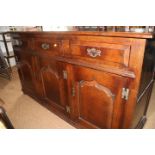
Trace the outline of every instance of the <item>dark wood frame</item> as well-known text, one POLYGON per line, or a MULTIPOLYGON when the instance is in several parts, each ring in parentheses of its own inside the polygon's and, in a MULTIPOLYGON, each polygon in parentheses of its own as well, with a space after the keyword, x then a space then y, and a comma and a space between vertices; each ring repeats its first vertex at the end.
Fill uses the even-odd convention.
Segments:
POLYGON ((2 51, 0 47, 0 75, 5 78, 10 79, 11 79, 11 74, 10 69, 6 61, 2 51))
POLYGON ((0 121, 1 119, 7 129, 14 129, 14 128, 6 113, 3 107, 0 106, 0 121))
POLYGON ((14 58, 15 56, 14 56, 14 52, 13 51, 9 51, 9 49, 8 49, 8 42, 11 42, 11 39, 9 40, 6 39, 6 35, 8 35, 11 34, 9 32, 3 32, 3 33, 0 33, 0 35, 2 35, 2 40, 0 40, 2 42, 3 42, 6 50, 6 55, 4 57, 5 57, 9 66, 9 70, 10 70, 10 72, 12 72, 12 69, 11 69, 10 58, 14 58), (10 52, 12 52, 10 53, 10 52), (13 53, 11 54, 11 53, 13 53))

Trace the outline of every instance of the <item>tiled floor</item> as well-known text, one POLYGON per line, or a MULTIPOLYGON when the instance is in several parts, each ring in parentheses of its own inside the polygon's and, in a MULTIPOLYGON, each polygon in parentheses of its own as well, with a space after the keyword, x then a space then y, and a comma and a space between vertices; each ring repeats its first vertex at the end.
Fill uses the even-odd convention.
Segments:
MULTIPOLYGON (((21 88, 17 73, 14 70, 13 79, 10 81, 6 80, 2 78, 0 78, 0 98, 2 98, 5 102, 4 108, 5 108, 11 121, 15 128, 24 128, 26 129, 31 128, 52 128, 56 129, 60 128, 65 129, 65 128, 70 129, 75 129, 72 126, 54 114, 52 113, 28 96, 23 94, 21 90, 21 88)), ((144 128, 155 128, 155 86, 154 86, 149 108, 148 111, 148 120, 144 128)))

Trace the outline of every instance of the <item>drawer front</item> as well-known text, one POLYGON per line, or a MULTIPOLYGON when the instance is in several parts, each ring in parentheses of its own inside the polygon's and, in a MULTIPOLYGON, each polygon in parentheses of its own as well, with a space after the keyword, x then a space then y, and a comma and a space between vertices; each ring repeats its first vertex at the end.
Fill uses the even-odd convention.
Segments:
POLYGON ((94 42, 76 41, 71 41, 70 46, 70 55, 73 57, 80 57, 80 59, 90 60, 93 61, 110 65, 110 64, 115 66, 116 64, 120 66, 124 66, 127 67, 129 62, 130 52, 130 45, 125 45, 109 43, 94 42))
POLYGON ((34 52, 38 52, 42 54, 56 55, 60 54, 61 50, 61 40, 51 39, 49 38, 45 39, 39 38, 41 39, 37 38, 37 40, 35 37, 34 41, 34 45, 33 49, 36 51, 34 52))

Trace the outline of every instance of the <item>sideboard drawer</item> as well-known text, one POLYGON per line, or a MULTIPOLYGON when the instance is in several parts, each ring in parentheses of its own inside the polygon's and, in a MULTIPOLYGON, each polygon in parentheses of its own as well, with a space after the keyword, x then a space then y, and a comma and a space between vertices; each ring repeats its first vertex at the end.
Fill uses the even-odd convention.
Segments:
POLYGON ((80 57, 80 59, 90 60, 90 59, 100 63, 109 64, 115 64, 127 67, 129 62, 130 52, 130 45, 126 45, 110 43, 94 42, 75 41, 71 41, 70 44, 70 52, 69 54, 73 57, 80 57))
POLYGON ((40 38, 42 39, 37 38, 39 39, 34 39, 34 48, 35 52, 38 52, 44 54, 42 53, 46 53, 52 55, 56 55, 60 54, 61 50, 61 40, 51 39, 50 38, 44 39, 40 38))

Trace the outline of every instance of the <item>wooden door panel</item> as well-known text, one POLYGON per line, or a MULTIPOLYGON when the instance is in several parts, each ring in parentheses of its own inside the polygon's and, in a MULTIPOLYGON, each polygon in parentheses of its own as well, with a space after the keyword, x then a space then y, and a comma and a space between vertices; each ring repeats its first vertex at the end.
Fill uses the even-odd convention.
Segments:
POLYGON ((122 99, 122 88, 126 85, 127 81, 127 79, 123 78, 120 76, 116 76, 116 75, 98 71, 91 69, 74 66, 73 69, 74 78, 74 82, 76 86, 76 91, 75 99, 73 99, 72 108, 74 112, 73 111, 73 116, 77 122, 84 126, 88 128, 120 128, 123 114, 124 106, 124 99, 122 99))
POLYGON ((114 99, 115 95, 107 88, 102 85, 101 85, 95 81, 81 81, 79 85, 79 115, 80 119, 82 119, 99 127, 104 128, 109 128, 111 127, 112 117, 113 107, 114 99), (100 115, 97 114, 100 113, 100 115))
POLYGON ((20 79, 21 79, 23 89, 25 90, 25 89, 29 91, 31 92, 29 93, 35 93, 34 84, 35 78, 34 74, 35 76, 34 65, 34 56, 29 53, 26 52, 28 51, 22 50, 22 51, 20 50, 15 52, 17 53, 17 65, 20 79))
POLYGON ((49 65, 48 67, 42 69, 41 74, 43 84, 44 90, 44 94, 47 99, 53 101, 54 103, 61 104, 60 97, 60 92, 59 88, 60 90, 59 81, 60 79, 57 73, 51 69, 49 65))
POLYGON ((28 88, 30 90, 34 90, 33 81, 33 72, 31 66, 25 61, 24 61, 20 63, 19 62, 18 67, 19 75, 22 82, 22 85, 24 85, 24 87, 28 88))
POLYGON ((43 92, 43 97, 48 103, 53 105, 62 110, 65 110, 66 106, 66 93, 65 95, 66 89, 65 82, 63 78, 62 71, 63 73, 63 65, 61 65, 57 62, 53 60, 47 59, 46 58, 46 62, 44 58, 40 58, 40 72, 42 84, 43 92))

